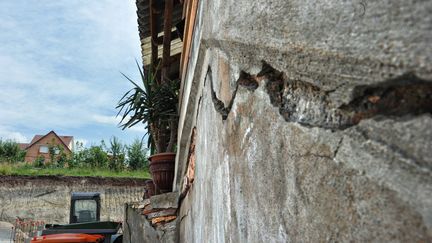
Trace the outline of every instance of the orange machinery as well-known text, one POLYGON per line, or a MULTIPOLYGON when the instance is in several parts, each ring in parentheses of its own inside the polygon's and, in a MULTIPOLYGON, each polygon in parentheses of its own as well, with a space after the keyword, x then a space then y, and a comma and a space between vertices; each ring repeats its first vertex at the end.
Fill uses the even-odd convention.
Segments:
POLYGON ((66 233, 64 234, 59 234, 47 235, 35 237, 34 236, 30 243, 100 243, 104 241, 104 236, 102 235, 92 235, 88 234, 72 233, 66 233))

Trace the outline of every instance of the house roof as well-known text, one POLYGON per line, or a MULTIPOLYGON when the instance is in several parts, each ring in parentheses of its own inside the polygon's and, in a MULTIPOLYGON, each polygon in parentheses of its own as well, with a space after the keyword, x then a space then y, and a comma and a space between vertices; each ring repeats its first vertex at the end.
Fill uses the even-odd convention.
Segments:
POLYGON ((40 140, 42 137, 47 136, 45 135, 35 135, 29 145, 31 145, 35 143, 35 142, 40 140))
POLYGON ((35 135, 30 143, 26 148, 28 148, 32 146, 42 139, 50 134, 54 134, 63 144, 69 151, 71 151, 68 145, 73 139, 73 136, 61 136, 57 135, 54 131, 51 131, 45 135, 35 135))
POLYGON ((59 136, 59 137, 63 142, 64 143, 67 145, 73 140, 73 136, 59 136))
POLYGON ((23 150, 25 150, 29 145, 29 143, 18 143, 19 148, 23 150))

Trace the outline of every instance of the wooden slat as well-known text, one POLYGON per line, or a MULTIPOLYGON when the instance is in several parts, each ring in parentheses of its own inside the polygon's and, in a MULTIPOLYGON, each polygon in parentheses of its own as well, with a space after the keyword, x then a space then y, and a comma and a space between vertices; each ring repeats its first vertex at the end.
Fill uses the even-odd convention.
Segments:
MULTIPOLYGON (((171 34, 171 41, 176 39, 179 38, 179 35, 177 31, 172 31, 171 34)), ((157 40, 156 44, 158 45, 162 45, 163 43, 164 36, 159 36, 157 39, 157 40)))
MULTIPOLYGON (((151 63, 151 41, 149 36, 148 38, 142 39, 141 42, 141 50, 143 61, 145 66, 149 66, 151 63)), ((183 44, 179 37, 178 39, 173 39, 171 42, 171 50, 170 52, 171 56, 175 55, 182 52, 183 44)), ((162 59, 162 53, 163 47, 162 45, 158 45, 158 57, 156 58, 162 59)), ((156 66, 162 62, 156 61, 156 66)), ((158 38, 162 36, 161 34, 158 38)))

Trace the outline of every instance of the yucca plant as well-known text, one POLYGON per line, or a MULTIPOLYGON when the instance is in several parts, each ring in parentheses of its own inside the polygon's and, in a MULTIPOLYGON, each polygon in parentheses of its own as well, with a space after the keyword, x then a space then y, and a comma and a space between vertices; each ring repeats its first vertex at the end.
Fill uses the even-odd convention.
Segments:
MULTIPOLYGON (((148 145, 151 149, 151 153, 174 152, 177 138, 178 114, 178 98, 179 84, 178 80, 169 80, 164 82, 158 83, 156 79, 156 74, 148 70, 145 74, 137 62, 136 62, 142 81, 142 86, 138 84, 123 73, 122 74, 128 81, 132 83, 134 87, 126 93, 120 100, 116 108, 119 109, 117 116, 121 115, 120 127, 123 129, 129 128, 140 123, 144 124, 147 131, 148 139, 148 145)), ((149 70, 153 70, 151 67, 149 70)))

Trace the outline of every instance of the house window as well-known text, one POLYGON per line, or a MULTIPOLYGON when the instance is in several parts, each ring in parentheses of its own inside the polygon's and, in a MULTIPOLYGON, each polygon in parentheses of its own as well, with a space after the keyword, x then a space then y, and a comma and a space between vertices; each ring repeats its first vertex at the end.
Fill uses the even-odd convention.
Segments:
POLYGON ((39 152, 42 153, 48 153, 48 146, 43 146, 45 145, 41 146, 40 145, 39 152))
POLYGON ((54 151, 57 156, 60 152, 60 149, 59 148, 55 148, 54 151))

